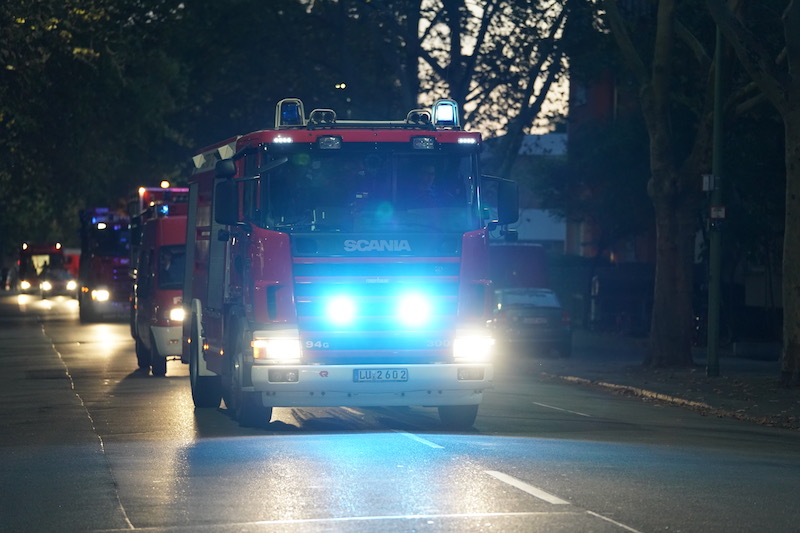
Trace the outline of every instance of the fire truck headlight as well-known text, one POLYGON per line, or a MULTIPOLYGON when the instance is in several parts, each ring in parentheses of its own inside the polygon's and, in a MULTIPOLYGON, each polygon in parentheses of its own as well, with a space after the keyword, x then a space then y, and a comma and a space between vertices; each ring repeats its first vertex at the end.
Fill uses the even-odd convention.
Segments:
POLYGON ((109 300, 110 294, 108 290, 102 289, 99 289, 91 291, 91 296, 92 300, 100 302, 104 302, 109 300))
POLYGON ((20 282, 20 288, 23 290, 28 290, 32 287, 31 286, 30 282, 24 280, 20 282))
POLYGON ((169 320, 179 322, 183 322, 185 315, 185 310, 181 307, 176 307, 169 310, 168 316, 169 320))
POLYGON ((256 337, 252 342, 254 359, 258 361, 263 361, 280 364, 299 364, 302 358, 302 350, 299 337, 295 336, 277 336, 279 337, 261 338, 256 337))
POLYGON ((69 280, 67 283, 66 287, 68 291, 75 291, 77 288, 77 282, 74 280, 69 280))
POLYGON ((397 316, 400 322, 406 326, 420 326, 425 324, 431 317, 432 311, 430 300, 422 295, 418 294, 409 294, 401 297, 397 310, 397 316))
POLYGON ((52 284, 48 281, 43 281, 40 285, 41 290, 44 291, 48 291, 52 290, 52 284))
POLYGON ((355 319, 357 309, 355 301, 351 298, 347 296, 336 296, 327 303, 325 310, 325 314, 329 321, 334 324, 340 326, 350 325, 355 319))
POLYGON ((494 351, 495 339, 486 331, 478 329, 474 330, 458 330, 454 339, 453 346, 453 353, 454 359, 460 362, 487 362, 492 359, 494 351))

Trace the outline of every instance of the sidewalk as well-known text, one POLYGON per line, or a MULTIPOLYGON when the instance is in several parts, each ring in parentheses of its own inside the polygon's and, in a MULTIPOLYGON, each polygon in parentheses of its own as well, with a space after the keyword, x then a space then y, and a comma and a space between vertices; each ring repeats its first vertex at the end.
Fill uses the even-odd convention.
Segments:
POLYGON ((735 356, 732 350, 720 350, 719 377, 706 377, 705 349, 696 349, 694 353, 694 367, 687 369, 653 369, 642 366, 647 348, 647 340, 606 333, 597 333, 575 330, 573 357, 568 359, 538 357, 530 360, 528 371, 541 379, 553 379, 604 390, 610 393, 641 397, 644 401, 663 401, 693 409, 707 416, 730 417, 764 425, 800 430, 800 389, 785 389, 780 382, 780 361, 735 356))

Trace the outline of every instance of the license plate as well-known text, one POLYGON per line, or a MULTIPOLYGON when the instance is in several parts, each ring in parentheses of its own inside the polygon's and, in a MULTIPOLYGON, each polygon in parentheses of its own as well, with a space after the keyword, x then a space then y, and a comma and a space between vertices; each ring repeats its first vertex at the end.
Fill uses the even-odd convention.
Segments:
POLYGON ((408 370, 403 368, 386 368, 382 369, 354 369, 354 382, 404 382, 408 381, 408 370))
POLYGON ((532 324, 539 325, 546 324, 548 323, 548 319, 544 317, 527 317, 523 319, 523 323, 526 324, 532 324))

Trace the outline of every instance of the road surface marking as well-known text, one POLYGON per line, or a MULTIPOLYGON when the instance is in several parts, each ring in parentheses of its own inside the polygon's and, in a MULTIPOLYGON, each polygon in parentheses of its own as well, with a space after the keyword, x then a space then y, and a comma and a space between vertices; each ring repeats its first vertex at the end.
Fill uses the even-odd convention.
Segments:
POLYGON ((348 407, 341 407, 339 408, 357 416, 364 416, 362 415, 366 414, 359 410, 350 408, 348 407))
POLYGON ((599 514, 592 511, 586 510, 586 513, 618 526, 624 529, 633 533, 641 533, 640 531, 607 517, 599 514))
POLYGON ((487 470, 486 473, 501 481, 517 488, 537 498, 549 503, 556 505, 569 505, 569 502, 526 483, 509 475, 496 471, 491 471, 487 470))
POLYGON ((411 439, 426 445, 432 448, 441 449, 445 447, 434 443, 411 433, 399 430, 393 430, 393 431, 411 439))
POLYGON ((534 404, 539 406, 569 413, 574 414, 581 416, 587 417, 591 417, 591 415, 579 412, 561 408, 541 403, 537 402, 531 402, 534 404))

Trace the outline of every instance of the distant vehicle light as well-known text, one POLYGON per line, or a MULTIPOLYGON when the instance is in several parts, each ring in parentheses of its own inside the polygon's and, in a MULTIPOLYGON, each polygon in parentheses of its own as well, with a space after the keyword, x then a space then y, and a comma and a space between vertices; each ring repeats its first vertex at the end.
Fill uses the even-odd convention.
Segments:
POLYGON ((20 288, 23 290, 29 290, 31 287, 31 283, 25 280, 24 280, 20 282, 20 288))
POLYGON ((108 290, 102 289, 97 290, 92 290, 91 295, 92 300, 100 302, 104 302, 110 300, 110 294, 108 290))
POLYGON ((464 137, 458 139, 458 144, 463 144, 472 145, 477 144, 477 139, 473 137, 464 137))
POLYGON ((290 137, 286 137, 278 136, 273 139, 274 144, 292 144, 294 140, 290 137))
POLYGON ((77 282, 74 280, 69 280, 67 283, 66 287, 68 291, 75 291, 77 288, 77 282))
POLYGON ((48 281, 43 281, 40 285, 41 290, 46 291, 51 291, 53 287, 52 288, 52 284, 48 281))

